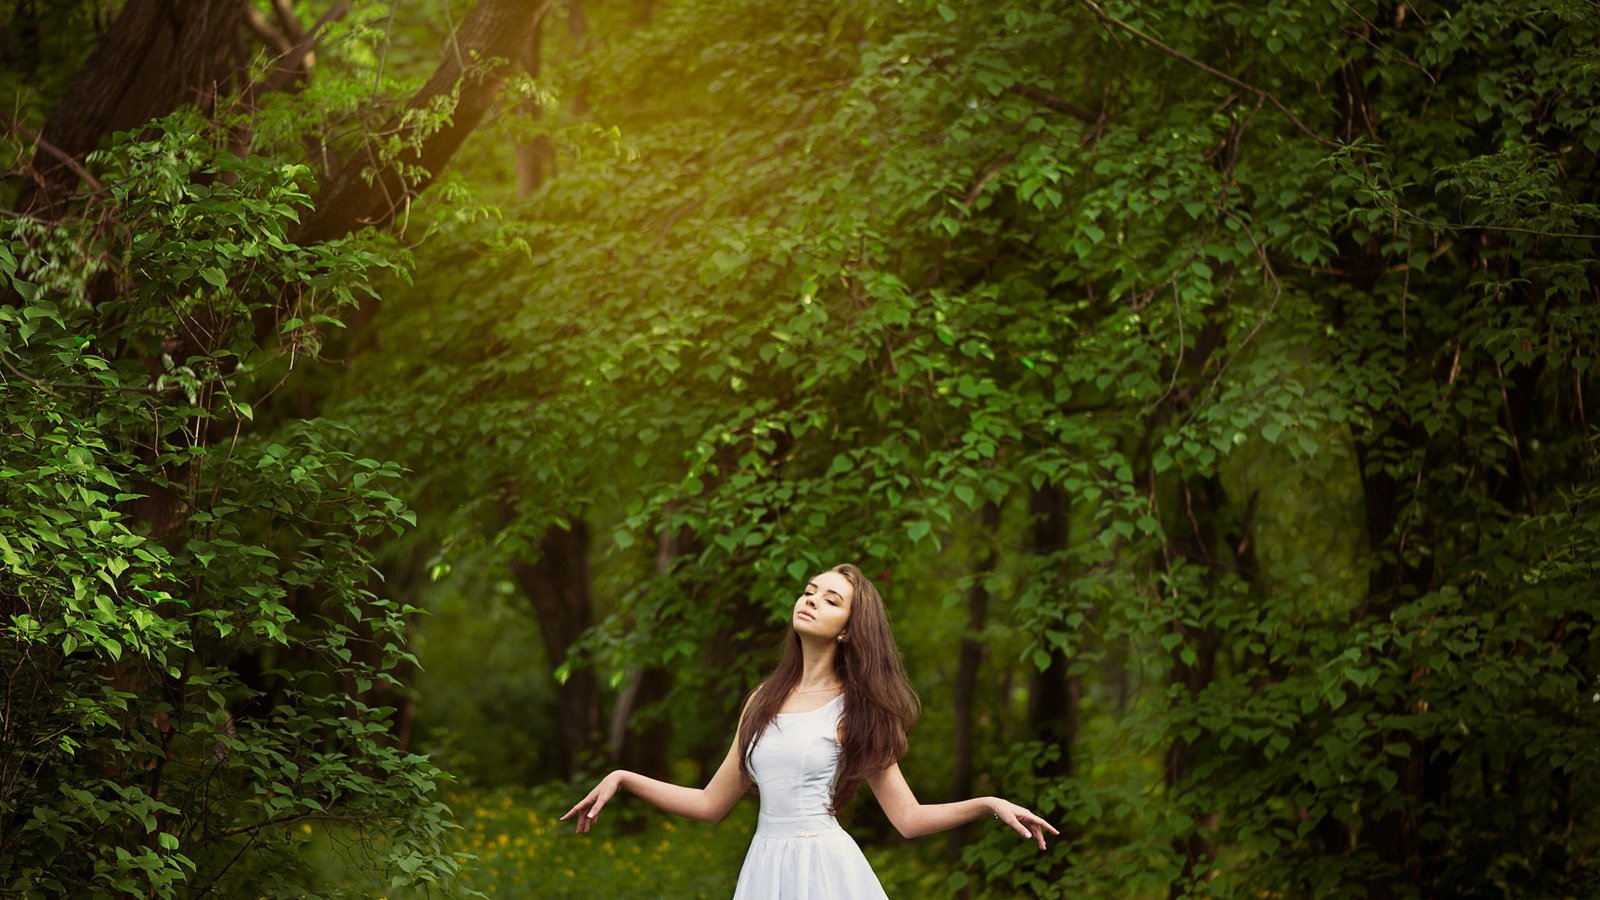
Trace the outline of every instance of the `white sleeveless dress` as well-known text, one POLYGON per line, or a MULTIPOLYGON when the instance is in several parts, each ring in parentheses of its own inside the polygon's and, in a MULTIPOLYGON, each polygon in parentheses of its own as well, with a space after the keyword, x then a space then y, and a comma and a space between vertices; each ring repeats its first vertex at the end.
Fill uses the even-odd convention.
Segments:
POLYGON ((858 846, 827 809, 842 753, 836 730, 843 710, 843 694, 815 709, 803 713, 779 714, 765 730, 750 755, 750 770, 759 790, 760 806, 757 830, 748 849, 735 890, 734 900, 888 900, 884 890, 858 846))

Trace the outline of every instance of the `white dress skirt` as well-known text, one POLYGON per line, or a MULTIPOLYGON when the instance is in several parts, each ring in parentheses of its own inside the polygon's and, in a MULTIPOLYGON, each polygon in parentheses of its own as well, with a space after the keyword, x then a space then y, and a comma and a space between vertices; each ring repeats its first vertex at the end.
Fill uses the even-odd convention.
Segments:
POLYGON ((888 900, 884 890, 859 847, 827 809, 838 771, 841 747, 836 731, 843 708, 842 694, 808 713, 778 714, 756 743, 750 758, 750 768, 761 798, 758 826, 743 863, 733 900, 888 900))

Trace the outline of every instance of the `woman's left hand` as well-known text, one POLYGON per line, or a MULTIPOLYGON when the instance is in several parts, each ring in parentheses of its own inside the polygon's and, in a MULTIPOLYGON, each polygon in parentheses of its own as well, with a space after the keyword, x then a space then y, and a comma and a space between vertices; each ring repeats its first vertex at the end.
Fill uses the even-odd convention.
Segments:
POLYGON ((1026 808, 1001 798, 993 798, 991 809, 995 816, 1023 836, 1035 839, 1041 850, 1046 849, 1045 831, 1058 836, 1059 831, 1043 819, 1026 808))

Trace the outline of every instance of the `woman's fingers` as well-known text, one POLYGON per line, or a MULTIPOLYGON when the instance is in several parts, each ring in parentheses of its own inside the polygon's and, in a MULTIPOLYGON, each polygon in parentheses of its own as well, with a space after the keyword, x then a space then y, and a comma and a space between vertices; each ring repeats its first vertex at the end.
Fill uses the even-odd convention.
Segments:
POLYGON ((998 815, 1004 823, 1011 827, 1024 837, 1032 837, 1031 833, 1020 819, 1019 815, 1023 810, 1013 804, 1005 803, 998 815))
POLYGON ((561 817, 559 821, 564 821, 576 815, 576 833, 584 833, 589 830, 588 826, 599 809, 596 792, 592 792, 561 817), (583 814, 587 808, 588 812, 583 814))
POLYGON ((1059 835, 1059 831, 1040 817, 1028 810, 1015 804, 1008 804, 1007 814, 1002 816, 1003 820, 1014 827, 1022 836, 1033 839, 1039 844, 1040 849, 1047 849, 1047 843, 1045 839, 1045 830, 1054 835, 1059 835))

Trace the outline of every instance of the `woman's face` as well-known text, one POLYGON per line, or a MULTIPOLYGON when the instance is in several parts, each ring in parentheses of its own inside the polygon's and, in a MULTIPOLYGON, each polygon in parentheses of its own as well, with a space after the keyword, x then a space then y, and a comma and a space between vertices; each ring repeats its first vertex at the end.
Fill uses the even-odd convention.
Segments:
POLYGON ((804 637, 809 636, 824 640, 835 640, 843 634, 849 618, 853 601, 853 589, 848 579, 838 572, 828 571, 815 576, 805 587, 795 603, 792 616, 793 627, 804 637))

